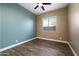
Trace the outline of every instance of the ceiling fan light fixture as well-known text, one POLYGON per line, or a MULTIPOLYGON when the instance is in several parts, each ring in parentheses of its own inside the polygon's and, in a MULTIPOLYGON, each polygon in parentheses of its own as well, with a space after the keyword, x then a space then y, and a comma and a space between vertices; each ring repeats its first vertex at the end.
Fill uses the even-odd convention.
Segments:
POLYGON ((43 11, 45 10, 44 5, 51 5, 51 3, 37 3, 37 4, 34 9, 38 9, 36 8, 41 7, 43 11))
POLYGON ((38 3, 39 6, 43 6, 43 4, 42 3, 38 3))

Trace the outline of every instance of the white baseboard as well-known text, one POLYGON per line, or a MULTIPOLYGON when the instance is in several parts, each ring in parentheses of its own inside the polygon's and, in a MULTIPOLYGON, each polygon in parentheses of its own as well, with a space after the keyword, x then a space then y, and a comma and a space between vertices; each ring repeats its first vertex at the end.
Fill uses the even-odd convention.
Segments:
POLYGON ((68 41, 64 41, 52 39, 45 38, 39 37, 35 37, 35 38, 29 39, 25 41, 15 44, 12 45, 4 48, 0 49, 0 52, 4 51, 17 46, 23 44, 32 40, 36 39, 36 38, 41 39, 52 41, 64 43, 68 44, 71 50, 76 57, 77 55, 68 41))
POLYGON ((75 56, 78 56, 72 47, 68 41, 67 45, 68 44, 71 50, 75 56))
POLYGON ((11 45, 7 47, 1 48, 0 51, 1 52, 9 49, 17 46, 25 43, 30 41, 34 39, 36 39, 36 36, 35 38, 29 39, 25 41, 20 42, 16 44, 11 45))
POLYGON ((36 37, 36 38, 41 39, 53 41, 58 42, 65 43, 69 43, 66 41, 58 40, 54 39, 44 38, 40 37, 36 37))
POLYGON ((52 41, 64 43, 68 44, 68 45, 73 53, 75 57, 76 56, 78 55, 76 53, 68 41, 63 41, 54 39, 44 38, 40 37, 36 37, 36 38, 41 39, 52 41))

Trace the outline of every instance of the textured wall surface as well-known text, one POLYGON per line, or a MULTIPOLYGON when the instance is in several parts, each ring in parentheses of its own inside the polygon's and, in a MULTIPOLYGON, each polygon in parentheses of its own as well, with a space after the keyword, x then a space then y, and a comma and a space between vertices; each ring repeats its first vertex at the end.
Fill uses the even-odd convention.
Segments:
POLYGON ((37 16, 37 35, 38 37, 42 37, 46 38, 55 39, 59 40, 60 37, 62 37, 61 41, 62 39, 63 41, 66 40, 64 41, 68 40, 68 16, 67 18, 68 14, 68 9, 67 8, 63 8, 61 9, 60 9, 53 11, 43 14, 37 16), (54 32, 49 32, 43 31, 42 24, 42 18, 44 17, 48 17, 49 16, 56 16, 57 17, 56 20, 57 21, 56 24, 56 31, 54 32))
POLYGON ((16 40, 19 42, 29 39, 30 39, 36 36, 35 21, 35 15, 30 12, 24 8, 17 4, 12 4, 8 3, 8 4, 3 3, 5 4, 0 4, 0 48, 6 47, 12 45, 12 44, 16 44, 17 43, 16 40))
POLYGON ((70 36, 69 34, 70 40, 69 41, 77 54, 79 55, 79 4, 70 4, 69 9, 69 32, 70 36))

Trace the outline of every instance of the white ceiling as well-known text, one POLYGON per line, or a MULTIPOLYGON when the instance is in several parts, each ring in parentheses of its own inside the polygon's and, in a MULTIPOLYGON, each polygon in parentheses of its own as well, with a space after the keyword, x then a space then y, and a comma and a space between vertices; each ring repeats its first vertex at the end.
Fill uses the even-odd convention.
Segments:
POLYGON ((64 8, 68 6, 68 3, 52 3, 52 5, 44 5, 45 11, 44 11, 39 7, 36 9, 33 8, 38 4, 36 3, 20 3, 18 4, 22 6, 31 12, 37 15, 51 11, 58 10, 56 9, 64 8))

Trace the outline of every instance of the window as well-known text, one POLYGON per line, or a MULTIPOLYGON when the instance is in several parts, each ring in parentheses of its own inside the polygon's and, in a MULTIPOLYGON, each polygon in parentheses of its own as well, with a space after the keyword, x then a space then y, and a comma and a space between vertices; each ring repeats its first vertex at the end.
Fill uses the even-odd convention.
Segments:
POLYGON ((42 23, 43 31, 56 31, 56 16, 49 16, 51 17, 47 17, 43 18, 42 23))

